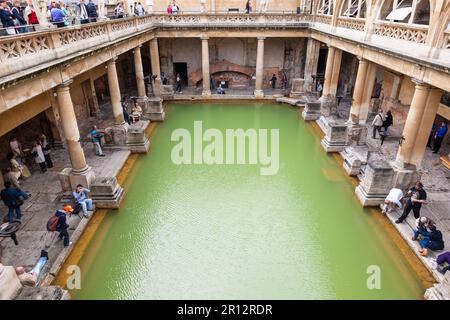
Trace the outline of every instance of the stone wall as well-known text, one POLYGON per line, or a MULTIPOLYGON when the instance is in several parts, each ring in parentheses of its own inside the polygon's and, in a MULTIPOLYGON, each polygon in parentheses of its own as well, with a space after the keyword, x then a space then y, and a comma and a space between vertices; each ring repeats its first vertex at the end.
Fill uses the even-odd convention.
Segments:
POLYGON ((348 53, 344 51, 342 54, 342 58, 341 62, 339 79, 338 81, 337 96, 343 96, 352 95, 356 79, 358 68, 358 59, 352 54, 348 53))
MULTIPOLYGON (((264 61, 264 74, 263 87, 269 87, 269 81, 274 72, 280 80, 284 69, 289 81, 296 77, 303 77, 306 52, 306 38, 292 39, 294 38, 278 39, 269 38, 265 40, 264 61)), ((201 39, 160 39, 159 42, 161 69, 165 74, 171 84, 175 83, 174 63, 187 63, 188 81, 188 85, 200 85, 198 75, 201 74, 201 39)), ((214 38, 209 40, 209 58, 211 66, 222 62, 226 62, 236 67, 251 68, 255 69, 256 65, 256 60, 257 42, 255 38, 214 38)), ((223 70, 216 70, 216 76, 220 73, 224 76, 234 79, 234 83, 239 86, 248 85, 251 79, 246 72, 237 72, 236 70, 232 72, 226 68, 223 70)))

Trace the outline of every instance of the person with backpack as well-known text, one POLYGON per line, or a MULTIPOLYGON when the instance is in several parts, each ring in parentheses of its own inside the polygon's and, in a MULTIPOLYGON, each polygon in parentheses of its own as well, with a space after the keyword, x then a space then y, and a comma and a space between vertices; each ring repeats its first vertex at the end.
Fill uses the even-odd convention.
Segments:
POLYGON ((424 238, 420 242, 421 249, 418 251, 420 252, 422 256, 426 257, 428 253, 428 249, 433 251, 440 250, 444 249, 444 244, 443 237, 441 231, 437 230, 436 226, 432 225, 430 226, 429 227, 430 231, 424 230, 420 231, 420 233, 424 238))
POLYGON ((16 215, 16 220, 20 220, 22 216, 21 210, 21 206, 25 200, 29 197, 28 194, 17 188, 13 188, 10 181, 5 181, 4 184, 5 189, 0 192, 0 198, 8 208, 8 222, 10 223, 14 222, 14 212, 16 215))
POLYGON ((381 110, 379 110, 372 123, 373 127, 373 139, 376 139, 376 132, 378 132, 381 136, 381 129, 383 125, 384 120, 383 115, 381 110))
POLYGON ((71 205, 67 205, 61 210, 57 210, 55 214, 48 220, 47 225, 47 231, 52 232, 59 232, 58 238, 63 240, 65 248, 73 243, 70 241, 68 232, 70 215, 74 210, 71 205))
MULTIPOLYGON (((11 10, 12 15, 14 16, 14 20, 13 20, 16 27, 26 25, 27 23, 24 17, 22 8, 20 6, 20 1, 16 0, 11 10)), ((16 30, 20 33, 24 33, 27 31, 26 27, 21 27, 16 30)))

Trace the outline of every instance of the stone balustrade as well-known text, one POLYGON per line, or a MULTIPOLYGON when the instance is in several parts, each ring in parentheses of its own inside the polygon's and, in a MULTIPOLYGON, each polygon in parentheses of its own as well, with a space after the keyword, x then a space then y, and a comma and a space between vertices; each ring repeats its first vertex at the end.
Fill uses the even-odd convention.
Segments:
POLYGON ((416 25, 406 24, 394 22, 381 21, 377 21, 374 32, 374 34, 382 36, 387 37, 414 42, 420 44, 425 44, 427 39, 428 31, 428 26, 422 25, 416 25))
POLYGON ((314 21, 317 23, 319 23, 331 25, 332 23, 332 17, 331 15, 327 15, 317 14, 316 16, 315 14, 314 21))
POLYGON ((337 20, 337 27, 340 27, 354 30, 363 32, 365 29, 365 19, 363 18, 353 18, 343 17, 339 17, 337 20))

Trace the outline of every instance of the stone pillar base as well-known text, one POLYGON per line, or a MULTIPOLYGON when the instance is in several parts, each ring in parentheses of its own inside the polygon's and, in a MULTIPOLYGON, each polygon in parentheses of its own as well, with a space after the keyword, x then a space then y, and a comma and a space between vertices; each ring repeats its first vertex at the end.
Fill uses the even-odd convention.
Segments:
POLYGON ((306 101, 305 107, 302 113, 302 118, 306 121, 317 120, 320 118, 321 114, 321 103, 318 101, 306 101))
POLYGON ((256 99, 259 99, 264 98, 264 94, 263 90, 254 90, 254 95, 256 99))
POLYGON ((148 139, 145 134, 145 130, 144 128, 140 128, 130 127, 128 131, 128 136, 127 145, 132 153, 147 153, 150 147, 150 143, 148 139))
POLYGON ((343 151, 346 145, 347 130, 347 126, 345 124, 341 124, 332 122, 329 122, 327 128, 325 136, 322 140, 321 143, 326 152, 339 152, 343 151))
POLYGON ((383 160, 369 160, 366 166, 365 172, 360 184, 356 187, 355 192, 358 199, 363 206, 377 206, 384 202, 384 200, 393 186, 394 171, 389 163, 383 160))
POLYGON ((149 120, 159 122, 164 121, 165 117, 165 113, 163 107, 161 98, 148 98, 146 102, 146 105, 144 109, 143 107, 144 113, 144 118, 145 118, 149 120))
POLYGON ((365 164, 367 159, 368 149, 367 147, 347 147, 340 153, 343 159, 343 167, 346 172, 349 176, 357 176, 360 172, 361 166, 365 164))
MULTIPOLYGON (((163 99, 173 99, 174 97, 174 89, 172 85, 161 85, 160 90, 161 88, 160 94, 163 99)), ((156 92, 155 95, 157 96, 156 92)))
POLYGON ((337 107, 336 100, 334 96, 328 95, 330 96, 322 96, 319 100, 321 104, 321 114, 326 117, 331 116, 333 116, 337 114, 337 107))
POLYGON ((65 168, 58 174, 63 193, 70 193, 75 189, 78 184, 80 184, 88 188, 90 187, 91 183, 95 178, 95 174, 91 167, 87 167, 86 169, 80 172, 76 172, 70 168, 65 168))
POLYGON ((117 179, 114 177, 100 177, 95 179, 94 179, 90 187, 91 197, 94 203, 96 208, 113 209, 118 209, 123 199, 124 193, 124 189, 117 183, 117 179))
POLYGON ((202 97, 206 98, 210 98, 211 96, 211 90, 203 90, 202 93, 202 97))
POLYGON ((304 95, 305 79, 299 78, 295 78, 293 79, 292 80, 292 86, 291 91, 289 96, 292 98, 299 98, 303 96, 304 95))
POLYGON ((114 145, 119 146, 125 146, 127 143, 127 135, 128 129, 129 127, 127 123, 123 123, 123 124, 114 125, 112 128, 112 133, 114 145))
POLYGON ((0 266, 0 300, 11 300, 15 298, 18 294, 22 286, 16 274, 13 266, 0 266))
POLYGON ((392 166, 394 171, 393 187, 398 188, 404 190, 408 189, 413 186, 416 182, 420 180, 421 176, 421 172, 417 171, 416 165, 406 164, 400 164, 396 162, 392 162, 392 166))
POLYGON ((348 126, 347 135, 347 142, 346 144, 350 146, 360 146, 365 145, 367 136, 368 129, 367 126, 363 125, 356 125, 352 124, 348 126))

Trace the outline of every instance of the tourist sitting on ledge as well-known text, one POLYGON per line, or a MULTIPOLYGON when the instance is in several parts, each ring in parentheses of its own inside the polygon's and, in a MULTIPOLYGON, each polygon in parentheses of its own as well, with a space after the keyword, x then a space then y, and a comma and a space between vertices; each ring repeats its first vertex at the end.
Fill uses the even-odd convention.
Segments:
POLYGON ((224 89, 223 89, 221 84, 220 83, 217 89, 217 94, 222 95, 226 94, 225 93, 224 89))
POLYGON ((444 249, 444 243, 441 231, 437 230, 436 226, 432 225, 428 225, 427 229, 418 229, 414 231, 414 235, 416 239, 420 236, 424 237, 420 242, 421 249, 419 251, 423 257, 428 255, 428 249, 433 251, 440 250, 444 249))
POLYGON ((142 115, 142 108, 135 102, 133 107, 132 110, 132 119, 133 123, 139 121, 142 115))
POLYGON ((450 269, 450 251, 449 253, 448 251, 444 253, 439 255, 438 256, 436 260, 437 265, 437 269, 440 273, 445 274, 445 272, 449 271, 450 269))
POLYGON ((88 198, 88 194, 90 191, 89 189, 85 188, 80 184, 77 186, 75 191, 73 191, 73 196, 78 204, 81 206, 83 213, 84 218, 89 218, 89 211, 92 211, 93 207, 93 204, 92 199, 88 198))
POLYGON ((38 281, 39 276, 41 271, 47 262, 48 260, 48 253, 44 250, 42 250, 41 253, 40 257, 38 261, 34 267, 30 272, 26 272, 24 267, 20 266, 15 268, 16 275, 17 275, 19 279, 21 284, 24 286, 30 286, 34 287, 38 281))
POLYGON ((389 213, 397 207, 401 209, 402 207, 401 199, 403 198, 403 194, 402 190, 396 188, 392 188, 384 201, 384 203, 381 207, 382 209, 382 213, 389 213))

